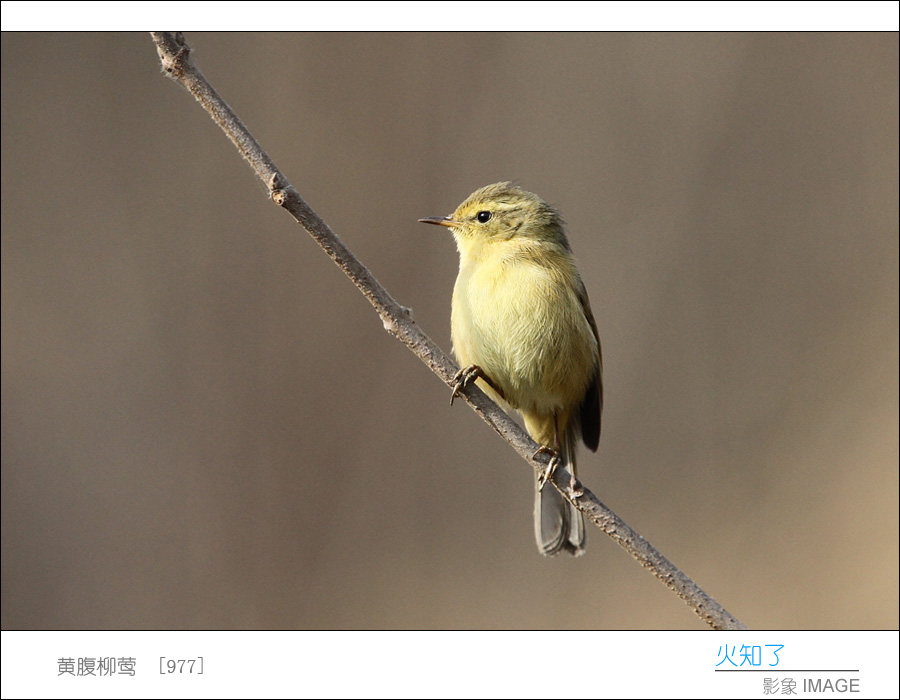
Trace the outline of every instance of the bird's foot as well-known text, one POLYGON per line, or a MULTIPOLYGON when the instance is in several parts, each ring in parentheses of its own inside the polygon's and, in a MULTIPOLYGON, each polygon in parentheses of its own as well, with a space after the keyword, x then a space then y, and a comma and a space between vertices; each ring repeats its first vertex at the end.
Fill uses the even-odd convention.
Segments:
POLYGON ((485 376, 480 367, 474 364, 467 367, 460 369, 452 379, 453 385, 453 391, 451 395, 451 407, 455 399, 460 393, 470 382, 474 381, 480 377, 484 378, 485 376))
POLYGON ((539 478, 538 483, 538 490, 541 491, 546 483, 551 479, 555 471, 561 462, 560 453, 556 450, 547 446, 542 446, 534 453, 533 458, 535 458, 540 454, 545 453, 551 455, 550 459, 546 468, 539 478))

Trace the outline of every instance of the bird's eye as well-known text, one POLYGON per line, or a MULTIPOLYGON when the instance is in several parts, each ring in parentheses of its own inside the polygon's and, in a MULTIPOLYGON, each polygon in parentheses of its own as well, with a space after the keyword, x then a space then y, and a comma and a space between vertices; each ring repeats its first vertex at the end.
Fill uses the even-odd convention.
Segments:
POLYGON ((477 221, 481 223, 485 223, 489 221, 492 217, 492 213, 489 211, 481 211, 476 214, 477 221))

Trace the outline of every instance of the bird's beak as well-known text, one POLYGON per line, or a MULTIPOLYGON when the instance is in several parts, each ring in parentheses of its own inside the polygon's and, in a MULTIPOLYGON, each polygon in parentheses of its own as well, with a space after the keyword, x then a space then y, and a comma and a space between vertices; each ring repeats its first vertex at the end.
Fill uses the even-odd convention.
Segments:
POLYGON ((459 223, 453 220, 448 217, 429 217, 425 218, 418 219, 419 222, 443 226, 451 228, 459 225, 459 223))

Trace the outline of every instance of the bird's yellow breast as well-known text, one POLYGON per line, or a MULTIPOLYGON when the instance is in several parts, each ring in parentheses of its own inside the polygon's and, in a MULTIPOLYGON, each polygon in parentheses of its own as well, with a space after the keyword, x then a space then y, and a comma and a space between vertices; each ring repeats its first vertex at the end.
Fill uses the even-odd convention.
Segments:
POLYGON ((571 256, 563 247, 536 244, 531 248, 514 239, 503 241, 476 241, 460 244, 461 264, 453 295, 451 330, 454 352, 461 366, 476 364, 503 390, 507 403, 522 411, 549 415, 579 404, 599 362, 599 348, 579 297, 580 280, 571 256))

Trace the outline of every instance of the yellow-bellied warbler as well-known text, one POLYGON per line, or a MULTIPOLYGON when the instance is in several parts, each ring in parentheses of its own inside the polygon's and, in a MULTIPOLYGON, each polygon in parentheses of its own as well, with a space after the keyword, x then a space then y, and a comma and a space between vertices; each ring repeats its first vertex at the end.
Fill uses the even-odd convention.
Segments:
POLYGON ((597 449, 601 426, 602 393, 602 366, 600 342, 585 287, 576 267, 559 212, 539 197, 506 181, 484 187, 471 194, 449 217, 422 218, 421 222, 445 226, 453 233, 460 256, 460 268, 452 296, 451 333, 454 353, 462 369, 457 377, 454 395, 472 379, 493 399, 520 412, 528 432, 543 449, 554 453, 546 473, 536 481, 535 534, 539 551, 549 556, 564 550, 577 556, 584 551, 585 531, 582 514, 553 487, 543 487, 557 465, 562 462, 575 474, 575 446, 580 437, 593 452, 597 449))

